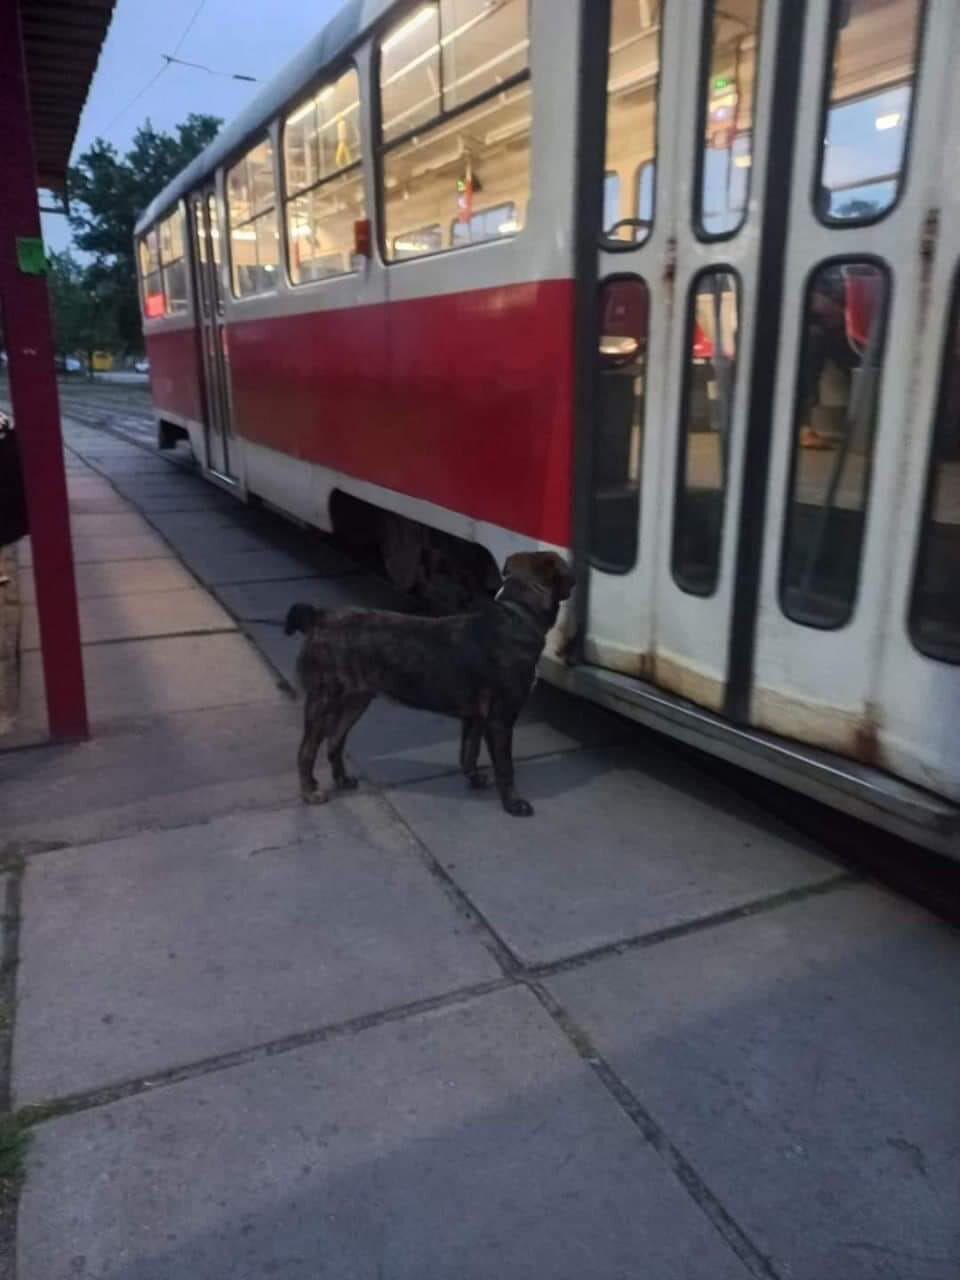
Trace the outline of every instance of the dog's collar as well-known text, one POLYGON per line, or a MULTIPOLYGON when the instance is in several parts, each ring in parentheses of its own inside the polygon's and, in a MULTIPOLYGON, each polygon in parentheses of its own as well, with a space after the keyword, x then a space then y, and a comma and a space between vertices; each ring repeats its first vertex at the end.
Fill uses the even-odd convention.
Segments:
POLYGON ((518 602, 504 598, 502 593, 503 587, 495 597, 495 602, 500 606, 506 609, 523 622, 528 628, 536 630, 537 636, 542 641, 547 632, 531 611, 518 602))

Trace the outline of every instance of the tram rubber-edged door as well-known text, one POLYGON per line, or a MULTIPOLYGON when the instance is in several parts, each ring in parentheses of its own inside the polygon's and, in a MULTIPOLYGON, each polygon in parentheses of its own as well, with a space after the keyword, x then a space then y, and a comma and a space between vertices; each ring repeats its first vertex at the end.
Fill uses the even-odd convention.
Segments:
MULTIPOLYGON (((598 236, 595 393, 593 397, 589 556, 590 576, 584 655, 591 664, 643 678, 718 712, 725 708, 752 346, 754 333, 773 76, 767 70, 774 58, 781 0, 737 0, 733 3, 610 0, 606 98, 606 121, 603 225, 598 236), (691 48, 700 51, 700 74, 691 74, 691 48)), ((586 7, 586 21, 605 21, 607 5, 586 7)))
POLYGON ((223 479, 233 479, 234 473, 231 456, 231 417, 224 313, 222 257, 223 238, 215 189, 211 186, 191 198, 191 221, 196 279, 196 312, 203 381, 204 426, 207 469, 223 479))
POLYGON ((960 135, 960 91, 954 79, 960 47, 960 13, 954 0, 851 0, 840 7, 825 0, 807 0, 784 275, 783 316, 772 418, 766 545, 760 576, 750 707, 752 724, 883 768, 953 799, 960 799, 960 625, 956 622, 957 566, 956 442, 937 438, 952 413, 950 381, 957 364, 955 283, 960 264, 955 157, 960 135), (938 545, 933 553, 923 530, 928 476, 944 479, 931 514, 938 545))

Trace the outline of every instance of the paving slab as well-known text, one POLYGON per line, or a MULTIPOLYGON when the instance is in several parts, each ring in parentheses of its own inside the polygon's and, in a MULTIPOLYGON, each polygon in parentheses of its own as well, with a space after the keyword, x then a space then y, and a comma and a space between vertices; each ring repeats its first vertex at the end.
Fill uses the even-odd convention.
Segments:
POLYGON ((877 889, 851 886, 742 921, 590 965, 551 980, 549 986, 771 1262, 776 1273, 792 1280, 954 1280, 960 1273, 960 1120, 955 1065, 960 1059, 960 1004, 957 1000, 960 937, 913 907, 877 889))
POLYGON ((35 1133, 19 1218, 19 1280, 264 1280, 333 1280, 492 1280, 635 1280, 743 1280, 742 1266, 527 993, 511 991, 250 1064, 42 1125, 35 1133))
MULTIPOLYGON (((85 644, 192 633, 235 630, 235 623, 207 592, 196 587, 177 591, 140 593, 84 598, 79 601, 81 636, 85 644)), ((37 607, 31 604, 25 606, 22 617, 21 646, 24 651, 39 648, 39 628, 37 607)))
POLYGON ((0 791, 4 810, 0 847, 8 840, 77 843, 101 840, 149 826, 176 826, 220 813, 297 800, 295 756, 300 734, 300 708, 285 698, 279 702, 179 713, 135 721, 109 722, 90 741, 66 746, 49 745, 30 752, 0 753, 0 791))
POLYGON ((74 539, 88 539, 94 537, 124 537, 146 535, 151 535, 151 531, 144 519, 126 503, 121 511, 98 513, 78 513, 71 501, 71 528, 74 539))
MULTIPOLYGON (((109 719, 275 701, 284 697, 270 671, 246 639, 236 633, 169 637, 84 647, 83 655, 88 704, 93 722, 98 726, 109 719)), ((21 669, 21 721, 25 727, 45 719, 42 669, 38 650, 24 653, 21 669)))
MULTIPOLYGON (((75 576, 79 600, 101 596, 127 595, 133 588, 137 593, 178 591, 196 587, 196 579, 173 558, 131 561, 110 561, 75 565, 75 576)), ((19 575, 22 602, 32 604, 36 602, 36 592, 32 571, 28 568, 19 575)))
MULTIPOLYGON (((147 529, 141 522, 142 533, 119 536, 89 536, 81 534, 73 537, 73 554, 75 563, 138 560, 170 557, 171 551, 161 538, 147 529)), ((25 544, 20 561, 25 567, 32 564, 32 549, 25 544)))
POLYGON ((467 792, 458 776, 417 782, 391 793, 392 802, 518 955, 528 963, 539 963, 679 924, 829 878, 837 869, 769 819, 749 809, 721 786, 651 739, 639 747, 581 751, 522 763, 518 769, 518 788, 535 805, 535 817, 520 820, 504 814, 494 792, 467 792))
POLYGON ((246 550, 238 550, 229 545, 206 545, 206 539, 198 539, 194 545, 182 545, 179 549, 180 558, 205 583, 212 585, 270 580, 299 579, 305 576, 350 573, 356 569, 355 564, 335 548, 311 545, 299 553, 272 547, 263 547, 262 542, 246 550))
MULTIPOLYGON (((359 607, 411 612, 411 599, 378 576, 359 572, 333 577, 304 576, 299 578, 238 584, 224 584, 216 587, 216 594, 236 617, 245 620, 268 618, 283 621, 291 604, 302 601, 323 608, 359 607)), ((287 646, 294 659, 302 638, 287 638, 287 646)), ((292 668, 292 660, 284 665, 292 668)))
POLYGON ((458 914, 418 857, 413 839, 383 800, 368 794, 328 804, 225 817, 200 825, 45 854, 29 861, 23 892, 14 1083, 18 1105, 132 1079, 498 978, 496 963, 469 922, 458 914))

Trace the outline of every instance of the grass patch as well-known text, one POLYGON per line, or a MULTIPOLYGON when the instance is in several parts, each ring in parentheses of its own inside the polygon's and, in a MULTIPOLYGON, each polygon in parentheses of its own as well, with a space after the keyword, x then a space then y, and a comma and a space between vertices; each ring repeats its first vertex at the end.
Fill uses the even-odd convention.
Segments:
POLYGON ((0 1202, 6 1202, 15 1194, 23 1175, 26 1154, 32 1136, 27 1126, 17 1117, 10 1115, 0 1117, 0 1202))

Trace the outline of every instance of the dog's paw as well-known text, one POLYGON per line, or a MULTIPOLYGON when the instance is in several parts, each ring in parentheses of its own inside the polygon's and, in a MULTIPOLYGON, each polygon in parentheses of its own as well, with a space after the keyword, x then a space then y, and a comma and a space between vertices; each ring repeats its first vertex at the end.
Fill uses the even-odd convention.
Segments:
POLYGON ((301 791, 301 796, 304 803, 310 805, 321 805, 327 803, 329 799, 328 793, 315 788, 311 789, 303 788, 301 791))
POLYGON ((340 790, 352 790, 357 789, 359 782, 358 778, 346 774, 335 780, 335 786, 340 790))
POLYGON ((479 790, 487 788, 490 781, 489 773, 479 770, 467 775, 467 781, 470 788, 479 790))
POLYGON ((512 816, 521 817, 533 816, 534 809, 530 802, 523 798, 518 796, 513 796, 505 800, 503 806, 507 813, 512 816))

